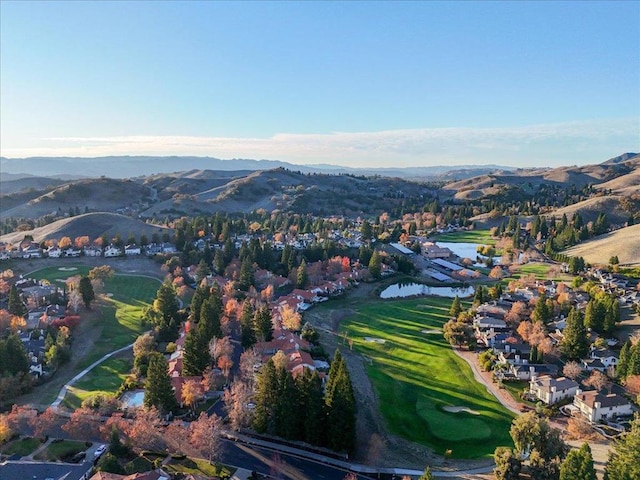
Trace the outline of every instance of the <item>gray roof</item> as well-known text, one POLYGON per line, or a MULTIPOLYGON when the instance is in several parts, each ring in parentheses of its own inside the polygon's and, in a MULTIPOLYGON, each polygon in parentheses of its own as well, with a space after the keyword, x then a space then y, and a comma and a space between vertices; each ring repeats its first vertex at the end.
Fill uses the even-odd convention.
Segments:
POLYGON ((583 403, 593 408, 593 407, 596 402, 600 402, 601 407, 610 407, 617 406, 626 405, 630 403, 627 399, 619 395, 615 394, 607 394, 599 392, 592 390, 594 391, 581 392, 578 396, 583 403))
POLYGON ((0 478, 10 480, 10 479, 41 480, 49 479, 60 480, 78 480, 84 476, 93 466, 92 462, 86 462, 79 464, 44 462, 14 461, 7 461, 0 464, 0 478))
POLYGON ((541 387, 548 389, 555 386, 557 390, 567 390, 571 388, 576 388, 580 385, 573 380, 569 379, 565 377, 554 378, 549 376, 542 376, 537 378, 535 382, 537 384, 541 387))

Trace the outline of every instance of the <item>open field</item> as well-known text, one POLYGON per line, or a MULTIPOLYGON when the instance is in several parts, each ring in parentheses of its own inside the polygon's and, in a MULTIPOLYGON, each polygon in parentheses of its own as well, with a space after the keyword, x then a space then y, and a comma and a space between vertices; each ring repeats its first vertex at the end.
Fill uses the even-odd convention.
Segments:
POLYGON ((618 256, 620 264, 640 266, 640 224, 623 228, 577 245, 563 252, 564 253, 571 256, 582 256, 588 263, 608 264, 609 260, 612 256, 618 256))
POLYGON ((472 230, 470 231, 463 231, 448 233, 438 234, 430 238, 431 240, 443 242, 462 243, 476 243, 486 245, 488 244, 495 245, 497 240, 492 237, 489 230, 472 230))
POLYGON ((450 449, 454 458, 475 458, 490 456, 497 446, 511 444, 509 429, 513 415, 507 410, 480 384, 476 382, 468 364, 458 357, 441 335, 427 334, 422 331, 440 330, 447 320, 451 299, 429 297, 410 300, 380 302, 376 301, 359 306, 357 314, 342 320, 340 332, 353 341, 355 350, 371 361, 367 370, 378 396, 382 413, 391 432, 409 440, 429 446, 441 454, 450 449), (447 412, 443 407, 466 407, 472 411, 447 412))
POLYGON ((234 468, 221 465, 211 465, 207 460, 196 458, 188 458, 184 460, 173 460, 168 464, 165 467, 168 473, 175 473, 203 475, 204 476, 213 477, 217 476, 223 478, 230 478, 235 472, 234 468))

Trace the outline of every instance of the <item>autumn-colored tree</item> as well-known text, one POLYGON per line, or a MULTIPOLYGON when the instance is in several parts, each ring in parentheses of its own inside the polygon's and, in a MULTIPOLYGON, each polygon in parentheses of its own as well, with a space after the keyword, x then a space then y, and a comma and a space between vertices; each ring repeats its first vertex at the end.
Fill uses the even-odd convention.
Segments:
POLYGON ((198 401, 202 398, 203 394, 203 390, 201 382, 192 379, 185 382, 182 388, 182 398, 184 403, 190 408, 192 412, 195 412, 195 408, 198 401))
POLYGON ((87 236, 79 236, 74 239, 74 246, 80 249, 90 245, 90 238, 87 236))
POLYGON ((66 236, 64 236, 59 240, 58 245, 59 248, 64 250, 72 246, 72 241, 70 237, 66 236))
POLYGON ((568 361, 564 366, 562 371, 564 376, 573 380, 579 377, 583 370, 581 366, 578 362, 574 361, 568 361))
POLYGON ((209 353, 214 362, 218 362, 217 361, 221 356, 233 357, 234 347, 231 341, 231 337, 226 336, 221 338, 213 337, 209 343, 209 353))
POLYGON ((36 437, 44 437, 50 433, 54 425, 56 425, 58 421, 58 416, 53 408, 49 407, 42 413, 36 417, 35 416, 30 419, 30 424, 33 430, 33 435, 36 437))
POLYGON ((205 413, 207 412, 202 412, 196 421, 191 422, 189 429, 190 435, 190 443, 202 453, 208 460, 210 464, 217 460, 221 452, 220 443, 220 434, 222 426, 222 422, 220 418, 214 414, 210 416, 205 413))
POLYGON ((79 440, 88 441, 99 436, 101 420, 99 415, 89 408, 81 407, 73 412, 66 423, 62 425, 62 429, 66 432, 73 438, 79 440))
POLYGON ((495 279, 498 280, 503 278, 504 274, 501 267, 500 266, 497 266, 493 267, 489 274, 489 278, 495 279))
POLYGON ((626 388, 628 392, 632 394, 634 397, 638 397, 640 394, 640 375, 631 375, 626 378, 625 383, 626 388))
POLYGON ((162 430, 162 421, 159 410, 154 407, 149 408, 140 408, 136 410, 136 415, 128 432, 128 435, 132 445, 138 450, 160 450, 164 449, 166 444, 162 430))
POLYGON ((282 326, 288 330, 296 332, 300 331, 301 326, 302 322, 302 318, 301 314, 288 305, 285 305, 282 309, 280 313, 282 324, 282 326))
POLYGON ((244 381, 237 380, 232 383, 230 388, 225 391, 223 398, 229 421, 233 430, 238 430, 251 424, 251 411, 247 406, 251 397, 252 391, 244 381))
POLYGON ((252 389, 255 379, 255 369, 261 362, 260 356, 253 348, 249 348, 242 353, 240 357, 239 368, 240 366, 240 375, 243 381, 252 389))
POLYGON ((286 371, 288 364, 288 358, 285 353, 281 350, 279 350, 272 356, 273 362, 277 370, 281 369, 285 369, 286 371))
POLYGON ((166 427, 164 437, 170 452, 176 454, 186 454, 185 438, 188 438, 189 433, 188 428, 183 422, 174 420, 166 427))
POLYGON ((594 387, 598 391, 600 391, 606 387, 610 382, 607 376, 603 373, 597 370, 593 370, 590 376, 584 382, 585 385, 594 387))
POLYGON ((10 423, 6 414, 0 414, 0 445, 1 445, 9 441, 13 437, 14 433, 13 429, 11 428, 10 423))
POLYGON ((231 368, 232 368, 234 363, 230 357, 226 355, 222 355, 222 356, 218 358, 217 363, 218 368, 222 371, 224 376, 228 380, 231 368))

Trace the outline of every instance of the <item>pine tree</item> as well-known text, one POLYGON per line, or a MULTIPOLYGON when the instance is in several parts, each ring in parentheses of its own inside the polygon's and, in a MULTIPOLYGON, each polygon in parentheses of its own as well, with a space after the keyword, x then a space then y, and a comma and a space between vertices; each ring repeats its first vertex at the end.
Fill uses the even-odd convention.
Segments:
POLYGON ((618 364, 616 367, 616 376, 619 381, 624 381, 627 376, 627 372, 630 360, 632 345, 630 340, 627 340, 623 346, 620 351, 618 364))
POLYGON ((168 371, 168 365, 166 360, 163 355, 157 352, 151 352, 149 355, 149 364, 145 389, 144 405, 148 408, 155 406, 163 413, 174 412, 177 408, 177 401, 174 394, 168 371))
POLYGON ((374 279, 381 279, 381 259, 377 250, 374 250, 372 254, 368 264, 368 268, 370 273, 374 279))
POLYGON ((208 299, 211 294, 209 286, 202 285, 198 285, 195 290, 192 298, 190 307, 191 315, 191 319, 193 323, 198 323, 200 318, 200 313, 203 302, 208 299))
POLYGON ((306 263, 304 259, 303 259, 299 266, 297 270, 296 277, 296 284, 298 288, 303 289, 307 287, 309 281, 308 276, 306 263))
POLYGON ((199 331, 204 348, 206 348, 210 340, 214 337, 220 338, 223 337, 220 318, 221 311, 214 296, 212 296, 202 303, 200 314, 200 319, 196 327, 199 331))
POLYGON ((179 322, 178 315, 179 305, 175 288, 171 281, 165 280, 157 292, 156 298, 153 305, 154 310, 159 313, 159 322, 158 326, 159 332, 159 336, 161 340, 173 340, 177 335, 179 322))
POLYGON ((322 382, 316 371, 311 372, 305 369, 303 376, 299 376, 297 380, 299 384, 300 411, 304 417, 303 424, 303 440, 313 445, 323 445, 325 441, 325 416, 324 395, 322 382))
POLYGON ((449 311, 449 315, 454 318, 457 318, 460 313, 461 313, 462 309, 462 304, 460 299, 458 295, 456 295, 453 300, 449 311))
POLYGON ((24 317, 27 313, 27 308, 21 299, 18 291, 16 286, 12 285, 9 293, 8 302, 8 312, 19 317, 24 317))
POLYGON ((254 277, 253 264, 249 255, 247 255, 242 262, 241 266, 239 279, 238 286, 239 289, 244 291, 248 290, 250 286, 254 285, 254 277))
POLYGON ((269 308, 265 305, 256 311, 254 315, 254 325, 255 335, 258 341, 264 342, 265 341, 271 341, 273 338, 273 325, 269 308))
POLYGON ((584 317, 584 321, 585 327, 589 328, 594 331, 599 333, 603 332, 604 326, 604 316, 605 314, 604 307, 600 301, 596 299, 591 299, 587 304, 585 311, 584 317))
POLYGON ((89 309, 91 302, 95 299, 95 295, 93 287, 90 280, 86 275, 80 279, 78 288, 81 295, 86 308, 89 309))
POLYGON ((256 338, 254 326, 254 311, 250 301, 246 300, 243 304, 242 313, 240 318, 241 336, 241 343, 244 348, 248 349, 256 343, 256 338))
POLYGON ((640 479, 640 417, 637 413, 631 424, 630 431, 615 440, 613 451, 610 451, 608 462, 605 468, 605 480, 635 480, 640 479))
POLYGON ((211 271, 208 265, 203 258, 199 263, 196 270, 195 275, 196 273, 196 283, 199 284, 206 277, 211 273, 211 271))
POLYGON ((630 351, 629 361, 628 366, 626 372, 626 376, 635 375, 640 375, 640 342, 636 342, 636 343, 630 351))
POLYGON ((596 473, 593 458, 589 444, 585 442, 580 448, 579 450, 571 450, 561 464, 559 480, 596 480, 596 473))
POLYGON ((213 261, 215 270, 218 275, 223 275, 225 271, 227 264, 223 251, 217 248, 214 255, 214 259, 213 261))
POLYGON ((264 433, 275 434, 275 413, 279 400, 277 394, 277 378, 275 366, 271 358, 260 370, 257 377, 254 399, 256 406, 254 410, 253 423, 253 428, 259 433, 264 433))
POLYGON ((560 349, 565 358, 572 360, 578 360, 585 357, 588 353, 589 347, 586 328, 584 326, 582 313, 572 308, 568 316, 564 332, 564 337, 560 345, 560 349))
POLYGON ((182 376, 200 376, 210 363, 210 359, 207 346, 203 344, 202 336, 199 330, 193 327, 187 334, 185 340, 184 347, 182 376))
POLYGON ((343 358, 335 356, 333 362, 338 364, 334 371, 334 380, 331 384, 331 390, 328 385, 325 395, 325 402, 327 409, 327 434, 328 446, 336 451, 352 452, 355 446, 355 433, 356 411, 355 397, 352 384, 343 358))
POLYGON ((276 406, 275 413, 276 434, 286 439, 295 440, 301 439, 302 431, 302 425, 300 421, 301 417, 299 407, 299 393, 294 382, 292 375, 284 368, 279 368, 276 373, 277 379, 277 397, 279 401, 276 406))

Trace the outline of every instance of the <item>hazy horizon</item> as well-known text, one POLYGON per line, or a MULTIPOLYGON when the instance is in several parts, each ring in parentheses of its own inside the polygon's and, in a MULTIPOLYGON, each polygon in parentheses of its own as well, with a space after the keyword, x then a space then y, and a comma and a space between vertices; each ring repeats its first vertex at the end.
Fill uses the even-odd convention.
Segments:
POLYGON ((0 155, 5 157, 188 156, 278 160, 300 165, 327 164, 357 168, 385 168, 446 165, 501 165, 516 167, 596 164, 624 152, 640 151, 640 61, 635 40, 640 33, 640 2, 234 2, 28 2, 4 1, 0 3, 0 95, 0 155))

